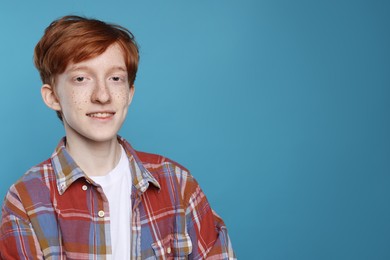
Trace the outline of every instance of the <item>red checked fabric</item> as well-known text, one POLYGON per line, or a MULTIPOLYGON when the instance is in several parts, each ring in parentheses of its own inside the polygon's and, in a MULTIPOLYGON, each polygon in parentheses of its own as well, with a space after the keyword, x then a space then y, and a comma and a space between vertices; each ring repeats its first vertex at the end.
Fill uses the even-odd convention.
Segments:
MULTIPOLYGON (((50 159, 32 168, 15 184, 10 189, 3 204, 0 232, 0 259, 108 259, 111 253, 109 205, 100 186, 87 177, 70 156, 65 148, 66 138, 61 141, 50 159)), ((133 183, 132 191, 131 248, 131 259, 236 259, 226 228, 222 220, 212 210, 205 196, 193 176, 182 166, 164 157, 135 151, 123 138, 117 137, 128 155, 133 183)))

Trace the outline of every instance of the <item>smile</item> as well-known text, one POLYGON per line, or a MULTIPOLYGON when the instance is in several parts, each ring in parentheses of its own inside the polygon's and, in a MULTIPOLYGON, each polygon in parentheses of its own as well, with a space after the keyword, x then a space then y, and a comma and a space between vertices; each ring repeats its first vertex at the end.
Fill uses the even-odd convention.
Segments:
POLYGON ((87 114, 87 116, 95 118, 107 118, 112 116, 116 113, 112 112, 98 112, 96 113, 91 113, 87 114))

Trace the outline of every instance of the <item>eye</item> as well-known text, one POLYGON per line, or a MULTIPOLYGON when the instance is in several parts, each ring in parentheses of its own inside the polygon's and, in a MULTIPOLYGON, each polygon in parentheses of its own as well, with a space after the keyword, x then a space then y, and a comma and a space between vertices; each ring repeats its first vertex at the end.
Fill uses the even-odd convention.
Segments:
POLYGON ((81 76, 79 76, 75 78, 75 81, 80 83, 84 81, 85 81, 85 77, 81 76))
POLYGON ((113 79, 111 80, 116 81, 120 81, 121 79, 121 77, 115 76, 111 78, 113 79))

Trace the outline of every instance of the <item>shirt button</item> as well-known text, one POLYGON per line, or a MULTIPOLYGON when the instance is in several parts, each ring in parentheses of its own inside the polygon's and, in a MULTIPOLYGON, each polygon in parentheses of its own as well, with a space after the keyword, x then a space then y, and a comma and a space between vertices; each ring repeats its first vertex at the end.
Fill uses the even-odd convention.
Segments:
POLYGON ((167 254, 170 254, 171 252, 171 248, 169 246, 167 249, 167 254))
POLYGON ((102 218, 103 216, 104 218, 105 212, 102 210, 101 210, 98 212, 98 216, 102 218))
POLYGON ((86 191, 88 189, 87 185, 83 185, 82 188, 82 190, 86 191))

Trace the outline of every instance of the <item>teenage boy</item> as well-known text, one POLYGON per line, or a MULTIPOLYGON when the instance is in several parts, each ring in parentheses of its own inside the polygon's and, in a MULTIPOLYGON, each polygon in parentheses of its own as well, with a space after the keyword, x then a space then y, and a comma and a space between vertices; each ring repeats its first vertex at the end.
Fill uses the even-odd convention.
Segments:
POLYGON ((224 223, 212 210, 204 194, 195 180, 184 167, 162 156, 135 151, 128 142, 117 134, 125 118, 134 93, 134 85, 139 57, 137 45, 131 32, 120 26, 78 16, 65 16, 51 23, 35 48, 34 60, 43 82, 41 93, 46 106, 56 111, 64 126, 66 135, 60 142, 51 158, 32 168, 10 188, 3 205, 0 232, 0 255, 2 259, 204 259, 231 259, 235 257, 224 223))

